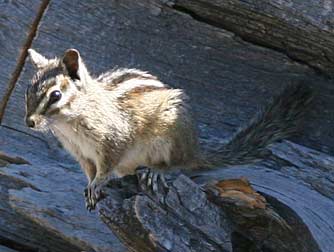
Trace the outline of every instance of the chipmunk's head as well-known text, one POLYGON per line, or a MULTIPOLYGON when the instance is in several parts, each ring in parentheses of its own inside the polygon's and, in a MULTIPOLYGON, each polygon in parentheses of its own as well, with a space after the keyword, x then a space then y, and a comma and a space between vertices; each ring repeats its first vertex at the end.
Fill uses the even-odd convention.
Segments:
POLYGON ((74 49, 67 50, 62 58, 47 59, 43 56, 32 49, 29 49, 29 55, 32 63, 35 67, 37 71, 32 79, 31 85, 29 85, 26 91, 26 116, 25 118, 27 126, 34 129, 39 130, 45 129, 48 125, 53 120, 62 115, 66 115, 72 103, 80 93, 84 92, 86 85, 90 80, 90 76, 86 68, 81 59, 78 51, 74 49))

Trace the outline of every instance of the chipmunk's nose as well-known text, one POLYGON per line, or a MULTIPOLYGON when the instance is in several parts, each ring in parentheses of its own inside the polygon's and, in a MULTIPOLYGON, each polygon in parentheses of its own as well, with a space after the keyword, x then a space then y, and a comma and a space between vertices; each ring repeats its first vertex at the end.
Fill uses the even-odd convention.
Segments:
POLYGON ((31 128, 34 128, 35 126, 35 121, 33 120, 29 117, 27 117, 26 120, 26 125, 31 128))

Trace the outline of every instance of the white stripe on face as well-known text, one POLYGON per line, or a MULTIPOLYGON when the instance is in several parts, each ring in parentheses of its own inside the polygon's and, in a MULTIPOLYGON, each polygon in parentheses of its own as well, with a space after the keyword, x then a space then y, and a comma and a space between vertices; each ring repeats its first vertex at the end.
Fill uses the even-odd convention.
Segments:
POLYGON ((48 81, 49 83, 53 83, 53 85, 50 85, 48 89, 44 91, 45 93, 45 95, 38 105, 38 106, 35 112, 37 114, 44 114, 49 108, 46 108, 46 105, 47 107, 49 102, 50 96, 50 94, 55 90, 59 90, 59 84, 58 79, 59 77, 57 75, 56 77, 49 80, 48 81))
POLYGON ((35 114, 41 114, 44 110, 46 105, 47 105, 49 98, 49 97, 50 96, 46 95, 39 104, 35 111, 35 114))

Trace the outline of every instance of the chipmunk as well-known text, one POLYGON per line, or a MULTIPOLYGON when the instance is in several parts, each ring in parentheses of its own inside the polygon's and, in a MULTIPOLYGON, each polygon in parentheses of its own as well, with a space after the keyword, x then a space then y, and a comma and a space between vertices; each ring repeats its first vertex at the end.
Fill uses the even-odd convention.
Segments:
POLYGON ((26 115, 25 120, 28 127, 37 130, 50 129, 63 145, 79 162, 88 179, 86 202, 88 210, 94 209, 104 182, 112 172, 118 176, 135 174, 137 167, 144 166, 151 168, 148 172, 143 174, 141 179, 156 191, 158 180, 165 184, 163 172, 174 168, 195 169, 248 163, 263 158, 263 153, 267 145, 290 136, 297 131, 300 119, 312 96, 310 90, 302 84, 287 87, 267 108, 254 118, 246 128, 242 129, 225 145, 218 148, 211 156, 200 151, 196 129, 191 113, 188 97, 183 90, 172 88, 163 83, 154 75, 135 69, 117 69, 94 78, 89 73, 78 51, 74 49, 67 50, 62 58, 48 59, 29 48, 30 59, 37 70, 26 92, 26 115))

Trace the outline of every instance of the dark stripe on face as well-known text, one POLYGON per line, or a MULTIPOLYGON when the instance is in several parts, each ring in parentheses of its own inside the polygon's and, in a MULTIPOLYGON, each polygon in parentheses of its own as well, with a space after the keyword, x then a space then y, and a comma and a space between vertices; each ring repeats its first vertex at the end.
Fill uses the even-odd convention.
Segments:
POLYGON ((45 115, 47 111, 51 105, 52 103, 51 104, 50 99, 46 104, 43 109, 40 113, 41 115, 45 115))
POLYGON ((36 74, 33 78, 32 82, 33 86, 39 86, 39 88, 39 89, 43 87, 40 87, 43 83, 49 79, 55 78, 57 76, 64 73, 62 67, 59 66, 54 68, 48 69, 46 70, 36 74))
POLYGON ((45 98, 46 94, 46 92, 45 92, 43 93, 42 93, 38 99, 37 104, 41 104, 39 103, 45 98))
MULTIPOLYGON (((55 81, 51 80, 49 80, 44 87, 44 84, 42 90, 39 91, 36 95, 35 101, 36 99, 35 110, 43 100, 47 94, 47 90, 54 85, 55 85, 55 81)), ((47 102, 42 111, 42 112, 39 114, 44 115, 50 105, 51 105, 50 102, 47 102)))
MULTIPOLYGON (((44 115, 48 112, 48 110, 52 104, 54 104, 55 101, 51 99, 50 100, 50 96, 49 99, 47 103, 45 105, 41 113, 39 114, 44 115)), ((44 97, 45 95, 47 93, 44 93, 44 97)))
MULTIPOLYGON (((41 71, 36 73, 32 80, 32 85, 29 85, 27 89, 27 112, 30 114, 34 113, 37 108, 42 101, 45 97, 49 88, 55 85, 56 83, 55 77, 63 73, 63 70, 61 66, 57 66, 52 68, 41 71)), ((44 107, 42 113, 40 114, 45 114, 48 108, 51 104, 47 103, 44 107)))

